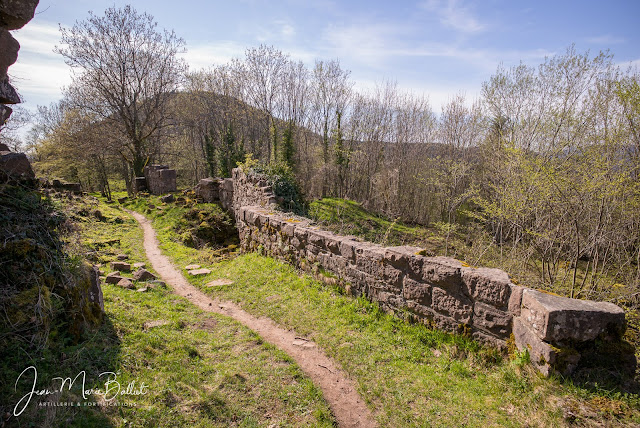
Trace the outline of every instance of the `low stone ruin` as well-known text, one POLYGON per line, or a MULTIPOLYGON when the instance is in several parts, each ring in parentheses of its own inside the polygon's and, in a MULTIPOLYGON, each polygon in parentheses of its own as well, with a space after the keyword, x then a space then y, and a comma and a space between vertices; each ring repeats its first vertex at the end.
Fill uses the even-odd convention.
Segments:
POLYGON ((621 369, 634 370, 636 362, 633 353, 622 340, 626 325, 624 311, 614 304, 566 298, 516 285, 505 272, 498 269, 472 267, 452 258, 422 256, 420 247, 385 247, 350 236, 341 236, 318 228, 308 219, 295 217, 277 210, 277 197, 264 182, 235 168, 232 180, 204 179, 196 188, 197 195, 208 201, 224 201, 223 205, 234 213, 242 247, 246 251, 261 251, 311 272, 332 272, 349 293, 378 302, 382 309, 438 329, 467 335, 480 342, 505 349, 514 346, 522 352, 528 352, 533 365, 543 374, 557 373, 569 374, 583 362, 612 357, 621 363, 621 369))

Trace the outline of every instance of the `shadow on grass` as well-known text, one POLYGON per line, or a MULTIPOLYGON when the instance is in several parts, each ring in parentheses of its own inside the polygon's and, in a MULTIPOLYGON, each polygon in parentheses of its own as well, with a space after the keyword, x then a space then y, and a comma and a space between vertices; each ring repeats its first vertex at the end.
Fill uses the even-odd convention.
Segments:
MULTIPOLYGON (((0 350, 0 427, 109 427, 114 426, 106 415, 103 407, 97 405, 103 399, 95 395, 85 393, 83 398, 83 391, 99 389, 104 390, 107 377, 101 373, 116 372, 116 367, 120 352, 120 341, 111 320, 105 315, 100 326, 93 331, 86 333, 86 340, 72 345, 67 337, 61 337, 56 340, 50 339, 54 344, 42 350, 29 352, 25 351, 24 344, 17 341, 8 341, 10 345, 0 350), (61 379, 70 379, 63 387, 61 379)), ((65 326, 58 326, 59 331, 64 331, 65 326)))

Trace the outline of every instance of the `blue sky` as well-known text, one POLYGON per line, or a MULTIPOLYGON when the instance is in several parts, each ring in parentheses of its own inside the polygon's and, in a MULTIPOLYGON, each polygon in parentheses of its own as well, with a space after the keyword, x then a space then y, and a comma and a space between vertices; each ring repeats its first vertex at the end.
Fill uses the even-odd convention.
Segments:
POLYGON ((48 104, 61 98, 61 87, 70 83, 70 72, 60 57, 51 51, 59 40, 58 23, 68 28, 77 20, 86 19, 89 9, 100 14, 108 7, 132 3, 137 10, 152 13, 161 28, 173 29, 186 41, 188 52, 184 55, 193 70, 242 56, 245 49, 262 43, 272 45, 311 67, 315 59, 339 59, 344 68, 351 70, 357 88, 369 88, 386 79, 395 80, 401 88, 429 96, 433 108, 437 113, 450 96, 463 92, 471 99, 479 95, 482 82, 487 80, 501 63, 507 67, 523 62, 534 65, 544 62, 544 57, 562 53, 574 42, 578 52, 610 50, 616 62, 624 66, 640 66, 640 32, 637 21, 640 16, 640 1, 631 0, 587 1, 545 1, 489 0, 476 2, 459 0, 388 1, 274 0, 179 1, 139 0, 132 2, 92 0, 41 0, 33 20, 24 28, 13 33, 21 45, 18 63, 8 70, 25 101, 24 107, 33 110, 37 104, 48 104))

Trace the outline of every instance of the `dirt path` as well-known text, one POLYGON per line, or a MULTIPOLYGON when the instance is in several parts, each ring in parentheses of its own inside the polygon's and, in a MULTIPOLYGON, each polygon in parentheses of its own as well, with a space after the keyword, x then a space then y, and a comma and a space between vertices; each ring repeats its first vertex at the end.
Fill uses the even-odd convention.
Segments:
POLYGON ((312 342, 301 339, 292 331, 283 329, 267 318, 258 318, 246 312, 234 303, 210 298, 189 283, 160 250, 156 236, 150 222, 143 215, 127 210, 140 224, 144 231, 144 247, 148 258, 153 268, 167 284, 171 285, 177 294, 185 297, 202 309, 208 311, 232 317, 260 335, 265 340, 290 355, 301 368, 321 390, 333 413, 340 427, 373 427, 377 426, 371 413, 357 392, 353 381, 327 356, 312 342))

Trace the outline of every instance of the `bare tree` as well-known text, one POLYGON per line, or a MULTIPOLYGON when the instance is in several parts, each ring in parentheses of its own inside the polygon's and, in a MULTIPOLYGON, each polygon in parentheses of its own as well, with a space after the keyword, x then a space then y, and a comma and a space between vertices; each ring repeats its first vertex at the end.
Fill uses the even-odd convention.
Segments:
POLYGON ((72 83, 66 90, 66 96, 72 106, 112 123, 125 138, 119 151, 134 175, 142 175, 144 167, 153 157, 163 129, 170 124, 167 100, 179 87, 187 65, 176 55, 183 52, 185 43, 173 31, 159 30, 152 16, 146 13, 139 14, 131 5, 120 9, 114 7, 106 10, 104 16, 98 16, 91 12, 88 20, 77 22, 71 29, 59 28, 62 34, 61 43, 56 49, 75 72, 72 83))

